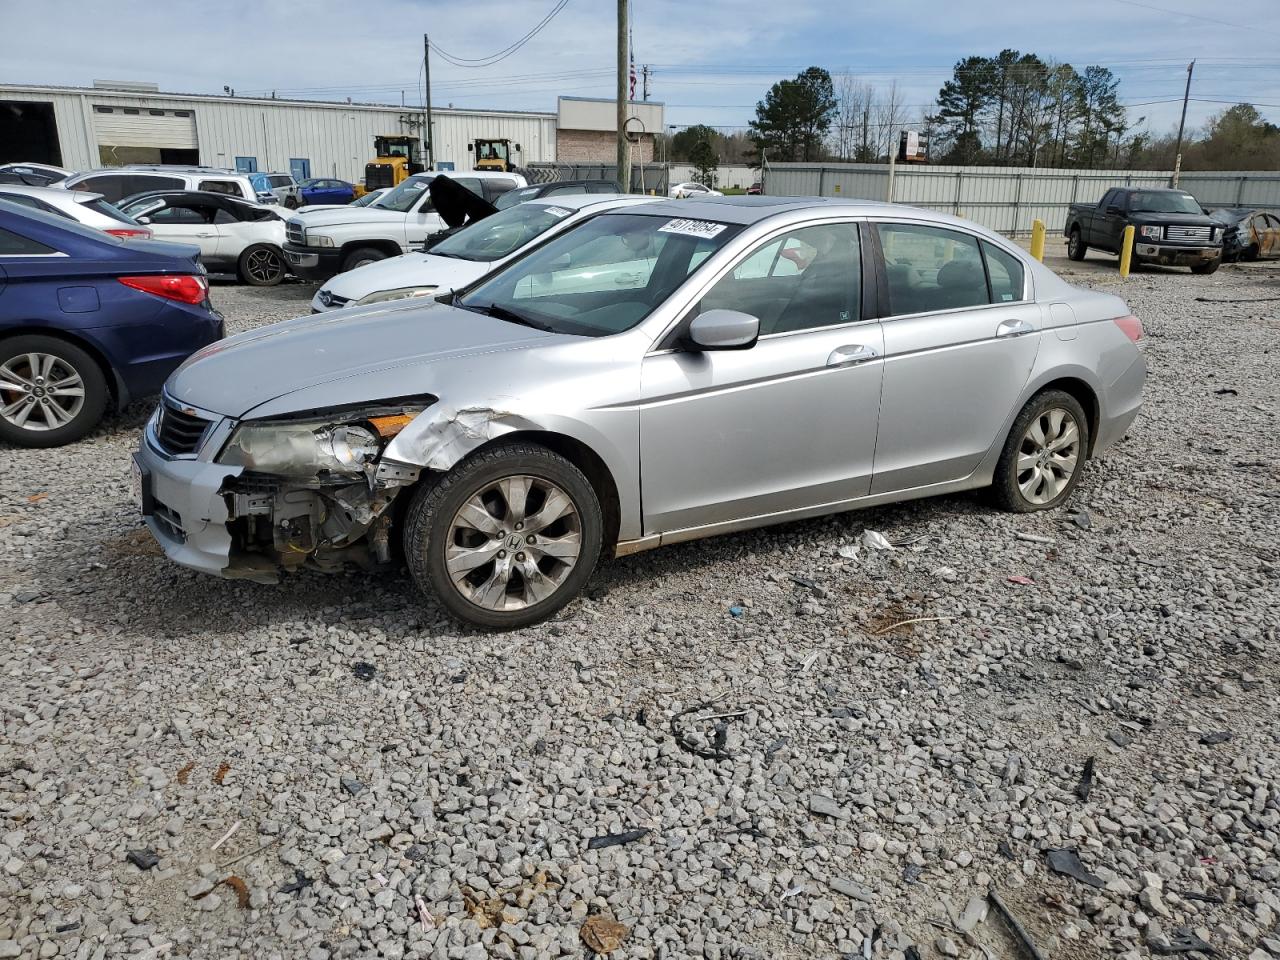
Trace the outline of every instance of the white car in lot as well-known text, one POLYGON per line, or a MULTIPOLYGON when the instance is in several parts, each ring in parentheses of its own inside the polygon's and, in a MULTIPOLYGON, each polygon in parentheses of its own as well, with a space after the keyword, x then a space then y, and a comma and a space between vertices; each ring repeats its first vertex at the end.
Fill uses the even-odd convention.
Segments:
POLYGON ((0 184, 0 199, 67 218, 79 223, 122 238, 149 239, 154 235, 149 228, 140 224, 95 193, 62 189, 58 187, 0 184))
MULTIPOLYGON (((580 194, 527 201, 496 213, 466 227, 436 244, 427 253, 410 253, 339 274, 319 289, 311 303, 313 312, 439 294, 463 287, 553 236, 591 216, 620 207, 655 202, 661 198, 623 195, 580 194)), ((571 267, 579 273, 597 276, 600 270, 585 264, 576 264, 571 267)), ((569 281, 567 276, 561 276, 561 286, 569 281)), ((638 264, 629 274, 639 275, 638 264)), ((615 270, 620 278, 629 271, 615 270)))
MULTIPOLYGON (((299 213, 288 221, 285 252, 291 271, 305 279, 322 282, 339 273, 417 249, 432 234, 445 228, 446 224, 432 206, 427 184, 440 173, 429 172, 414 175, 402 182, 369 207, 322 209, 299 213)), ((504 192, 528 185, 523 176, 497 171, 467 171, 448 177, 491 204, 504 192)))
POLYGON ((200 248, 200 259, 210 273, 234 273, 244 283, 256 286, 277 285, 288 272, 282 252, 285 230, 284 209, 277 206, 248 203, 225 194, 194 192, 156 192, 131 197, 121 203, 124 211, 152 230, 156 239, 192 244, 200 248))
POLYGON ((672 185, 667 196, 677 199, 685 199, 716 196, 723 196, 723 193, 697 182, 685 182, 672 185))

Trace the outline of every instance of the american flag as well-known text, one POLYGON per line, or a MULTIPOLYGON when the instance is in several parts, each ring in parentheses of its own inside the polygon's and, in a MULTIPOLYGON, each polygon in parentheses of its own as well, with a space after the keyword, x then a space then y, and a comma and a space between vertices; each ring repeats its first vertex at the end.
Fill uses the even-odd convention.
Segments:
POLYGON ((637 76, 635 66, 634 55, 632 52, 630 56, 629 81, 629 99, 635 101, 637 76))

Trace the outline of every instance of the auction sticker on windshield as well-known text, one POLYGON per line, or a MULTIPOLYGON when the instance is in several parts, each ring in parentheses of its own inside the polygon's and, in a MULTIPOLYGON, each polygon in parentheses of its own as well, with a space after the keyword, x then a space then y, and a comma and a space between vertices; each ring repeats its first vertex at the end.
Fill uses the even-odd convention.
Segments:
POLYGON ((558 218, 562 218, 571 214, 572 210, 557 206, 547 206, 545 209, 547 213, 558 218))
POLYGON ((658 232, 672 233, 692 236, 700 238, 710 238, 716 236, 726 228, 726 224, 690 219, 679 218, 668 221, 664 226, 660 227, 658 232))

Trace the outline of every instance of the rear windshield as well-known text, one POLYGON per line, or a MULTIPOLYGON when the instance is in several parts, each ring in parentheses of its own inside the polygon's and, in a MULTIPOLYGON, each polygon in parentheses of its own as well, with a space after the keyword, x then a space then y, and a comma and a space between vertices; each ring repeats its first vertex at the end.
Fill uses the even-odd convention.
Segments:
POLYGON ((94 199, 83 203, 82 206, 119 222, 133 225, 137 225, 134 219, 113 205, 101 199, 94 199))
POLYGON ((540 235, 563 222, 575 212, 571 209, 550 204, 520 204, 513 208, 496 213, 463 229, 430 249, 430 254, 482 262, 491 262, 505 257, 528 244, 540 235))

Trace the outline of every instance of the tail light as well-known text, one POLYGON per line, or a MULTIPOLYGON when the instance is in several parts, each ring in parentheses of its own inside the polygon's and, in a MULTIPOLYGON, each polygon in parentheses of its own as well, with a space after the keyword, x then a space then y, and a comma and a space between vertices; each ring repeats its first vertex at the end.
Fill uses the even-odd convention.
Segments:
POLYGON ((143 276, 119 277, 119 282, 126 286, 167 299, 193 305, 201 304, 208 298, 208 281, 204 276, 190 275, 149 275, 143 276))
POLYGON ((127 239, 131 238, 136 239, 152 239, 153 235, 151 230, 145 227, 123 227, 106 229, 104 232, 110 235, 127 239))
POLYGON ((1114 318, 1113 322, 1123 331, 1128 338, 1136 344, 1141 344, 1145 337, 1144 329, 1140 320, 1135 315, 1126 315, 1120 317, 1114 318))

